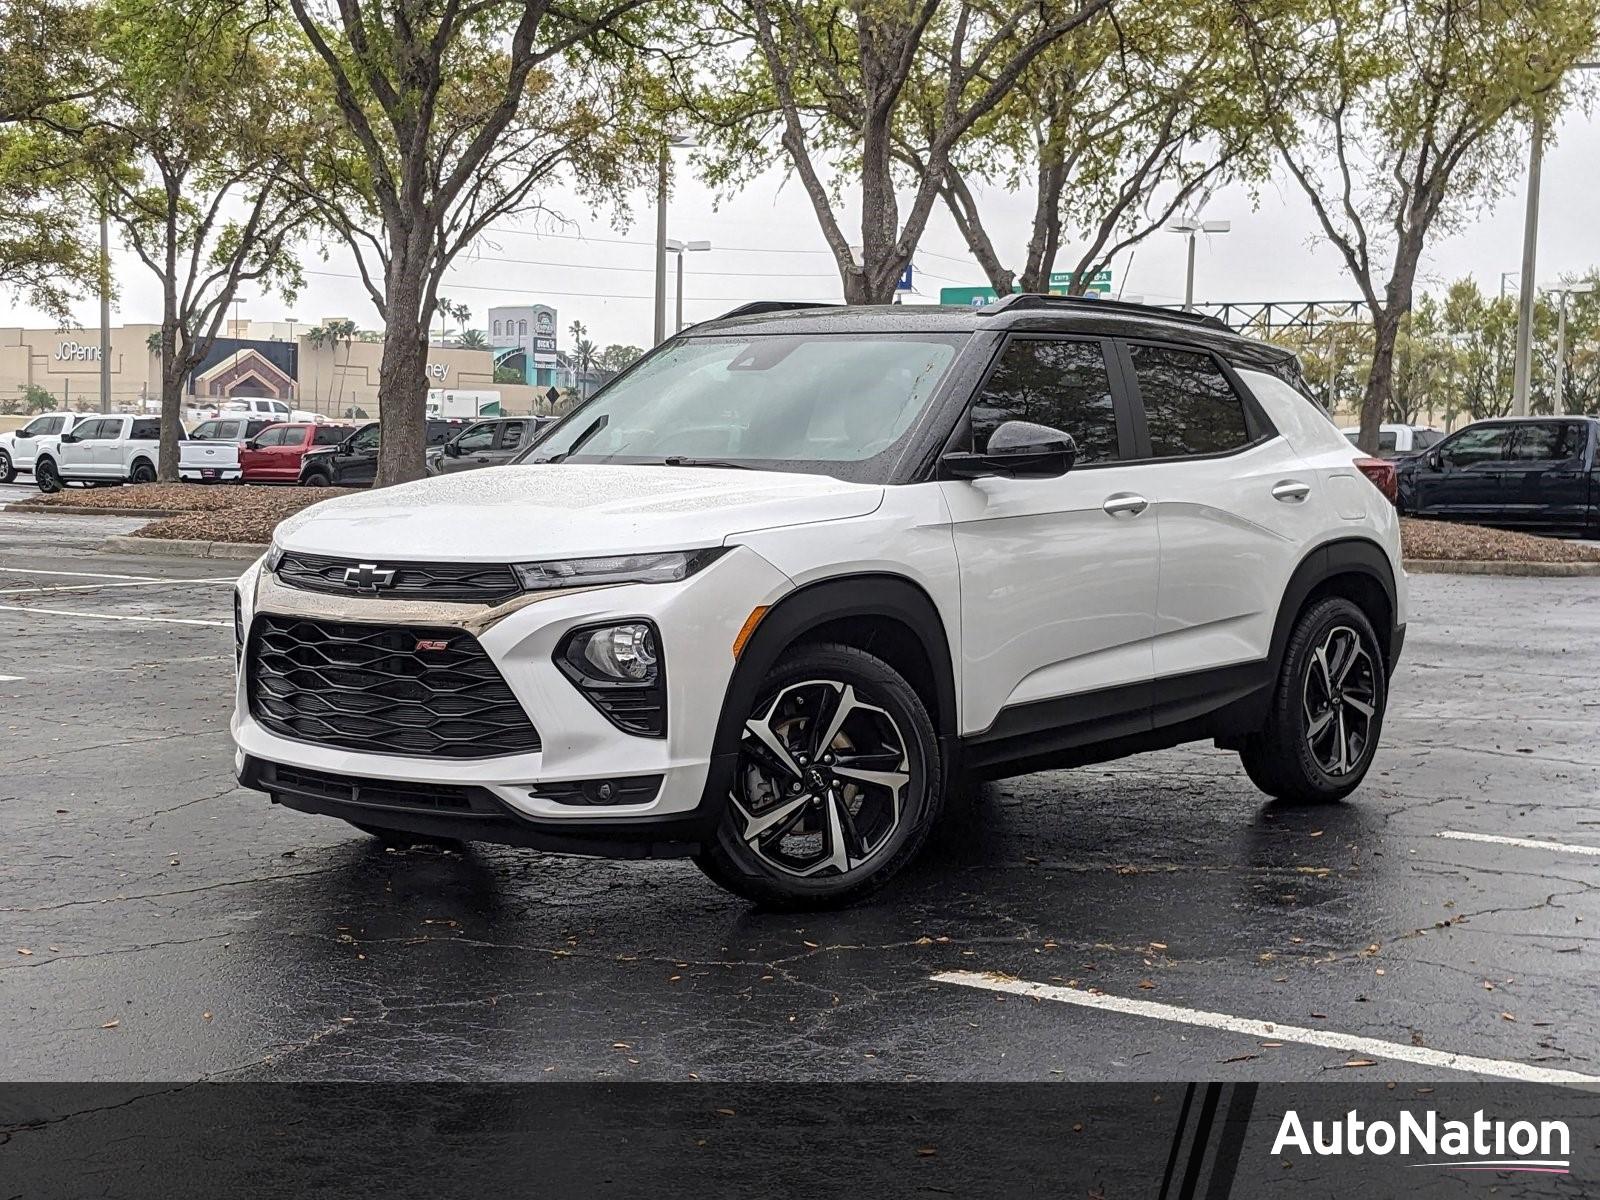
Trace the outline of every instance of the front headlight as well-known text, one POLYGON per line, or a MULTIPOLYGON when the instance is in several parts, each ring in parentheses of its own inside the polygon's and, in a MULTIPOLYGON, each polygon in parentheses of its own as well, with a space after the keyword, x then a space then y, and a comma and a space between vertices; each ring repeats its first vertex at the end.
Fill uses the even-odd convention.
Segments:
POLYGON ((706 549, 648 554, 557 560, 511 565, 525 590, 535 591, 625 583, 663 583, 680 581, 702 569, 725 551, 725 546, 706 549))
POLYGON ((262 569, 270 573, 276 573, 276 569, 282 558, 284 553, 277 543, 273 542, 263 557, 261 563, 262 569))

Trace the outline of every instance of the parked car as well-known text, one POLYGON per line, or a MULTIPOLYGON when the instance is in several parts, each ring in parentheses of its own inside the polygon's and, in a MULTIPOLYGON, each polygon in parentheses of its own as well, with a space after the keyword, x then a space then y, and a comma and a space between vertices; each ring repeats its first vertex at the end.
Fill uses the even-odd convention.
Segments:
MULTIPOLYGON (((379 422, 372 422, 349 434, 338 445, 315 447, 306 451, 301 463, 299 483, 310 486, 368 487, 375 480, 380 439, 379 422)), ((440 446, 464 429, 467 422, 457 420, 429 419, 426 423, 426 444, 429 448, 440 446)))
POLYGON ((180 446, 179 476, 181 480, 206 483, 239 480, 241 476, 239 451, 241 444, 273 425, 271 419, 237 416, 204 420, 189 432, 188 437, 180 446))
MULTIPOLYGON (((154 482, 157 476, 160 430, 160 418, 125 415, 113 416, 101 415, 76 424, 71 431, 42 440, 34 466, 35 483, 42 492, 58 492, 65 483, 74 482, 97 484, 154 482)), ((185 437, 180 427, 180 441, 185 437)))
MULTIPOLYGON (((1395 459, 1421 452, 1437 444, 1446 436, 1442 433, 1427 427, 1390 423, 1382 423, 1379 428, 1379 443, 1378 456, 1385 459, 1395 459)), ((1360 427, 1346 427, 1341 430, 1352 445, 1356 444, 1360 427)))
POLYGON ((553 417, 506 417, 482 420, 472 423, 451 439, 427 453, 425 461, 427 472, 432 475, 446 474, 483 467, 503 464, 519 453, 544 430, 556 422, 553 417))
POLYGON ((271 418, 277 422, 302 421, 315 423, 327 420, 325 416, 306 410, 297 409, 282 400, 256 397, 237 397, 219 401, 213 407, 209 415, 215 417, 233 414, 271 418))
POLYGON ((292 484, 300 481, 303 458, 313 447, 336 447, 356 431, 351 425, 294 423, 271 425, 240 447, 239 455, 243 481, 249 483, 279 482, 292 484))
POLYGON ((1239 337, 1211 318, 1107 301, 1016 294, 981 309, 754 305, 684 331, 579 406, 508 470, 466 473, 316 505, 286 520, 235 590, 241 665, 233 726, 241 781, 292 808, 337 816, 388 839, 468 838, 614 856, 688 855, 721 886, 771 905, 803 909, 848 903, 882 885, 919 852, 959 771, 992 777, 1073 765, 1204 738, 1239 753, 1249 777, 1269 794, 1301 802, 1338 800, 1357 788, 1373 759, 1408 615, 1397 516, 1329 417, 1293 385, 1299 370, 1289 351, 1239 337))
POLYGON ((1475 423, 1455 432, 1423 454, 1397 464, 1397 504, 1403 515, 1462 522, 1556 536, 1600 538, 1600 419, 1589 417, 1505 418, 1475 423))
POLYGON ((68 412, 54 412, 40 415, 18 430, 0 435, 0 483, 12 483, 19 472, 32 473, 38 449, 46 440, 70 431, 91 418, 97 418, 100 414, 68 412))

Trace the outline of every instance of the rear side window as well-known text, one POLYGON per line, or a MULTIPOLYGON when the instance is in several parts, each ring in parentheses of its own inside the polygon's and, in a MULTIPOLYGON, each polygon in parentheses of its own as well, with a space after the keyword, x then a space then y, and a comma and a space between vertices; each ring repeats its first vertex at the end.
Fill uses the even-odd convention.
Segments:
POLYGON ((318 446, 335 445, 340 444, 349 433, 349 428, 341 426, 321 425, 314 428, 312 444, 318 446))
POLYGON ((1586 429, 1582 424, 1569 422, 1543 422, 1519 426, 1512 442, 1509 458, 1515 461, 1560 462, 1581 456, 1586 444, 1586 429))
POLYGON ((152 441, 159 440, 160 434, 160 419, 136 419, 132 424, 130 439, 134 441, 152 441))
POLYGON ((974 404, 972 412, 973 450, 984 454, 990 435, 1004 421, 1021 420, 1068 432, 1076 442, 1078 463, 1117 461, 1120 457, 1117 423, 1105 360, 1099 343, 1018 338, 1007 344, 997 367, 974 404))
POLYGON ((1206 353, 1157 346, 1133 344, 1128 347, 1144 407, 1152 455, 1159 458, 1203 455, 1230 451, 1246 445, 1250 439, 1243 403, 1214 359, 1206 353))
POLYGON ((1436 431, 1419 429, 1413 432, 1413 449, 1418 450, 1425 450, 1439 443, 1444 436, 1436 431))

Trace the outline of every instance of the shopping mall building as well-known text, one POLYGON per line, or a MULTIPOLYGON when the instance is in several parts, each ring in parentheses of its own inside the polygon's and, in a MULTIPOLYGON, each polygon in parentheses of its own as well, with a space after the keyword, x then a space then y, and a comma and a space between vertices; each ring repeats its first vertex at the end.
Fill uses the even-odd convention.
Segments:
MULTIPOLYGON (((378 417, 380 408, 378 385, 382 340, 315 341, 304 324, 233 321, 189 379, 189 402, 201 406, 231 397, 269 397, 291 402, 295 407, 335 417, 378 417)), ((100 403, 100 332, 97 328, 41 329, 0 327, 0 412, 22 410, 35 387, 49 394, 52 408, 97 409, 100 403)), ((431 389, 499 392, 503 412, 546 411, 548 384, 496 383, 495 359, 506 351, 434 344, 430 347, 427 370, 431 389)), ((160 400, 160 358, 150 347, 159 334, 159 325, 129 324, 110 330, 110 399, 112 411, 137 411, 160 400)))

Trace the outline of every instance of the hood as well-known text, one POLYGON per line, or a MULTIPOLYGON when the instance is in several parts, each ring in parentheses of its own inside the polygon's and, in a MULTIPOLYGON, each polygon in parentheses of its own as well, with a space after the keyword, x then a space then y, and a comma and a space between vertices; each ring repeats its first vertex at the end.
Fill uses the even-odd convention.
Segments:
POLYGON ((278 546, 311 554, 434 561, 530 561, 571 556, 596 556, 698 548, 722 544, 729 536, 760 529, 864 516, 880 506, 884 488, 814 475, 710 468, 540 463, 461 472, 321 502, 282 522, 274 535, 278 546))

